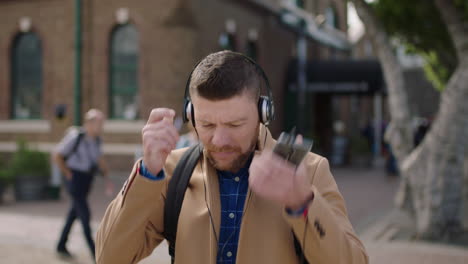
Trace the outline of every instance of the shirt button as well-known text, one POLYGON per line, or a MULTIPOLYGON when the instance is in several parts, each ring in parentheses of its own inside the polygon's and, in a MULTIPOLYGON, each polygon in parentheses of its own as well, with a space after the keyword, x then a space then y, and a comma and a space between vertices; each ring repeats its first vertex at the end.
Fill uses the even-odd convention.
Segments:
POLYGON ((227 257, 231 257, 232 256, 232 252, 228 251, 230 252, 227 252, 226 256, 227 254, 227 257))
POLYGON ((230 213, 229 216, 229 218, 233 219, 235 216, 235 214, 234 213, 230 213))
POLYGON ((235 177, 234 179, 237 183, 238 181, 239 183, 240 179, 239 177, 235 177))

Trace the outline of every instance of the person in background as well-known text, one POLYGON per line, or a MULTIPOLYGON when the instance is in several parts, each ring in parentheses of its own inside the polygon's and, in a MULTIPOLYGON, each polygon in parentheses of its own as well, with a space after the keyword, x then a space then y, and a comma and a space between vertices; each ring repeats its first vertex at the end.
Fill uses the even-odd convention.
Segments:
POLYGON ((87 198, 90 191, 95 174, 100 171, 106 179, 106 193, 110 195, 113 191, 113 186, 108 176, 108 169, 102 155, 101 135, 105 118, 103 113, 96 109, 91 109, 85 115, 83 128, 76 129, 69 129, 65 136, 58 145, 54 151, 53 156, 53 160, 59 168, 65 179, 66 188, 71 198, 71 205, 56 248, 58 254, 63 257, 69 258, 73 257, 67 249, 66 245, 71 228, 74 222, 78 218, 81 222, 85 238, 93 258, 95 254, 95 246, 90 225, 91 216, 87 198))

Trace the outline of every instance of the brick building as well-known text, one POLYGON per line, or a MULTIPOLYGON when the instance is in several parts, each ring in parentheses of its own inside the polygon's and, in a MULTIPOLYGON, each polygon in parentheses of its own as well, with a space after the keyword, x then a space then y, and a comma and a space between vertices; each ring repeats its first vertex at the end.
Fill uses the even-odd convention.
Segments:
MULTIPOLYGON (((25 138, 40 149, 49 151, 62 136, 67 127, 74 124, 74 120, 91 107, 99 108, 105 112, 109 119, 105 124, 104 149, 114 168, 130 168, 134 154, 140 142, 140 131, 151 109, 162 106, 181 109, 185 84, 189 73, 196 62, 209 53, 226 48, 246 53, 256 59, 269 76, 275 100, 277 119, 271 127, 276 136, 284 127, 284 86, 287 68, 296 48, 296 34, 282 24, 272 10, 282 1, 246 0, 240 1, 218 0, 139 1, 119 0, 63 0, 0 0, 0 153, 10 153, 15 150, 15 139, 25 138), (56 118, 56 107, 65 107, 66 111, 63 119, 56 118), (76 81, 81 81, 79 97, 75 93, 76 81), (77 42, 77 29, 82 40, 77 42)), ((346 31, 346 5, 340 0, 296 1, 312 14, 324 14, 333 27, 346 31)), ((309 57, 324 59, 330 56, 342 56, 331 48, 309 39, 309 57)))

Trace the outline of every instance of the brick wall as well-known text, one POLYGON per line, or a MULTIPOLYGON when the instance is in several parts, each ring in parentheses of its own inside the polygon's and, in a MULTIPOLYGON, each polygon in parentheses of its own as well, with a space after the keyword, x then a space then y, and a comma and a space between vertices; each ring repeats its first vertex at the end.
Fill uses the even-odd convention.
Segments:
MULTIPOLYGON (((28 17, 31 21, 32 26, 31 31, 35 33, 41 40, 43 63, 43 81, 42 114, 45 120, 51 118, 53 113, 53 106, 58 100, 71 105, 72 101, 72 93, 68 90, 72 88, 73 64, 73 36, 72 5, 73 1, 65 1, 51 0, 49 1, 3 1, 0 4, 0 70, 0 104, 0 120, 6 120, 10 118, 11 97, 10 93, 11 81, 10 63, 11 59, 10 55, 13 42, 16 35, 20 33, 19 26, 19 20, 23 17, 28 17)), ((56 127, 60 127, 60 124, 53 123, 51 138, 56 138, 56 127)))
MULTIPOLYGON (((109 64, 109 43, 112 30, 118 25, 116 13, 120 8, 127 8, 129 15, 129 21, 138 29, 140 50, 138 79, 140 102, 140 117, 144 122, 152 108, 161 106, 173 108, 180 114, 185 86, 188 75, 197 61, 209 53, 219 50, 218 41, 220 35, 225 29, 226 19, 233 19, 237 25, 237 38, 239 51, 243 52, 249 30, 253 28, 258 31, 259 63, 264 69, 269 77, 274 94, 277 116, 277 120, 270 126, 275 136, 282 130, 283 94, 285 73, 295 42, 295 36, 279 25, 276 20, 262 11, 230 1, 206 0, 180 1, 160 0, 156 1, 102 0, 96 1, 84 0, 82 10, 83 51, 82 56, 82 113, 94 106, 108 114, 109 64)), ((41 38, 43 50, 44 92, 44 118, 50 122, 51 131, 39 133, 24 133, 20 135, 32 141, 55 143, 60 140, 66 128, 73 124, 74 60, 74 29, 75 9, 73 0, 54 0, 28 1, 0 1, 0 120, 9 120, 10 91, 9 60, 11 42, 18 31, 18 22, 21 17, 31 17, 33 29, 41 38), (64 120, 56 120, 53 115, 53 106, 59 103, 67 104, 68 113, 64 120)), ((139 144, 141 139, 139 128, 127 132, 105 131, 104 140, 106 144, 126 143, 131 144, 139 144)), ((133 155, 108 155, 112 166, 129 165, 133 164, 133 155)), ((0 142, 12 141, 19 136, 13 133, 0 133, 0 142)), ((336 1, 340 11, 344 13, 340 5, 341 1, 336 1)), ((340 14, 340 22, 346 24, 340 14)), ((138 126, 129 122, 127 126, 138 126)))

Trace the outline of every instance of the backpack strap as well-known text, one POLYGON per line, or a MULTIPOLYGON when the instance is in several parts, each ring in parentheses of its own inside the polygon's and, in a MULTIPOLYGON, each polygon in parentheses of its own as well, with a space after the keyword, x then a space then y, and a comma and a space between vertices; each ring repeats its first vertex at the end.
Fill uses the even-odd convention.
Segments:
POLYGON ((202 148, 198 143, 188 149, 182 156, 178 163, 170 180, 168 186, 164 210, 164 230, 163 234, 169 245, 169 253, 171 257, 171 263, 174 263, 175 253, 175 246, 178 221, 186 190, 194 169, 199 160, 202 148))
POLYGON ((74 144, 72 148, 69 153, 68 153, 64 156, 64 160, 67 161, 70 157, 70 156, 76 152, 80 143, 84 137, 85 136, 85 132, 82 130, 80 130, 78 134, 74 144))
POLYGON ((301 264, 309 264, 309 263, 305 257, 305 255, 303 251, 299 241, 294 232, 292 230, 294 241, 294 245, 296 254, 300 260, 301 262, 301 264))

